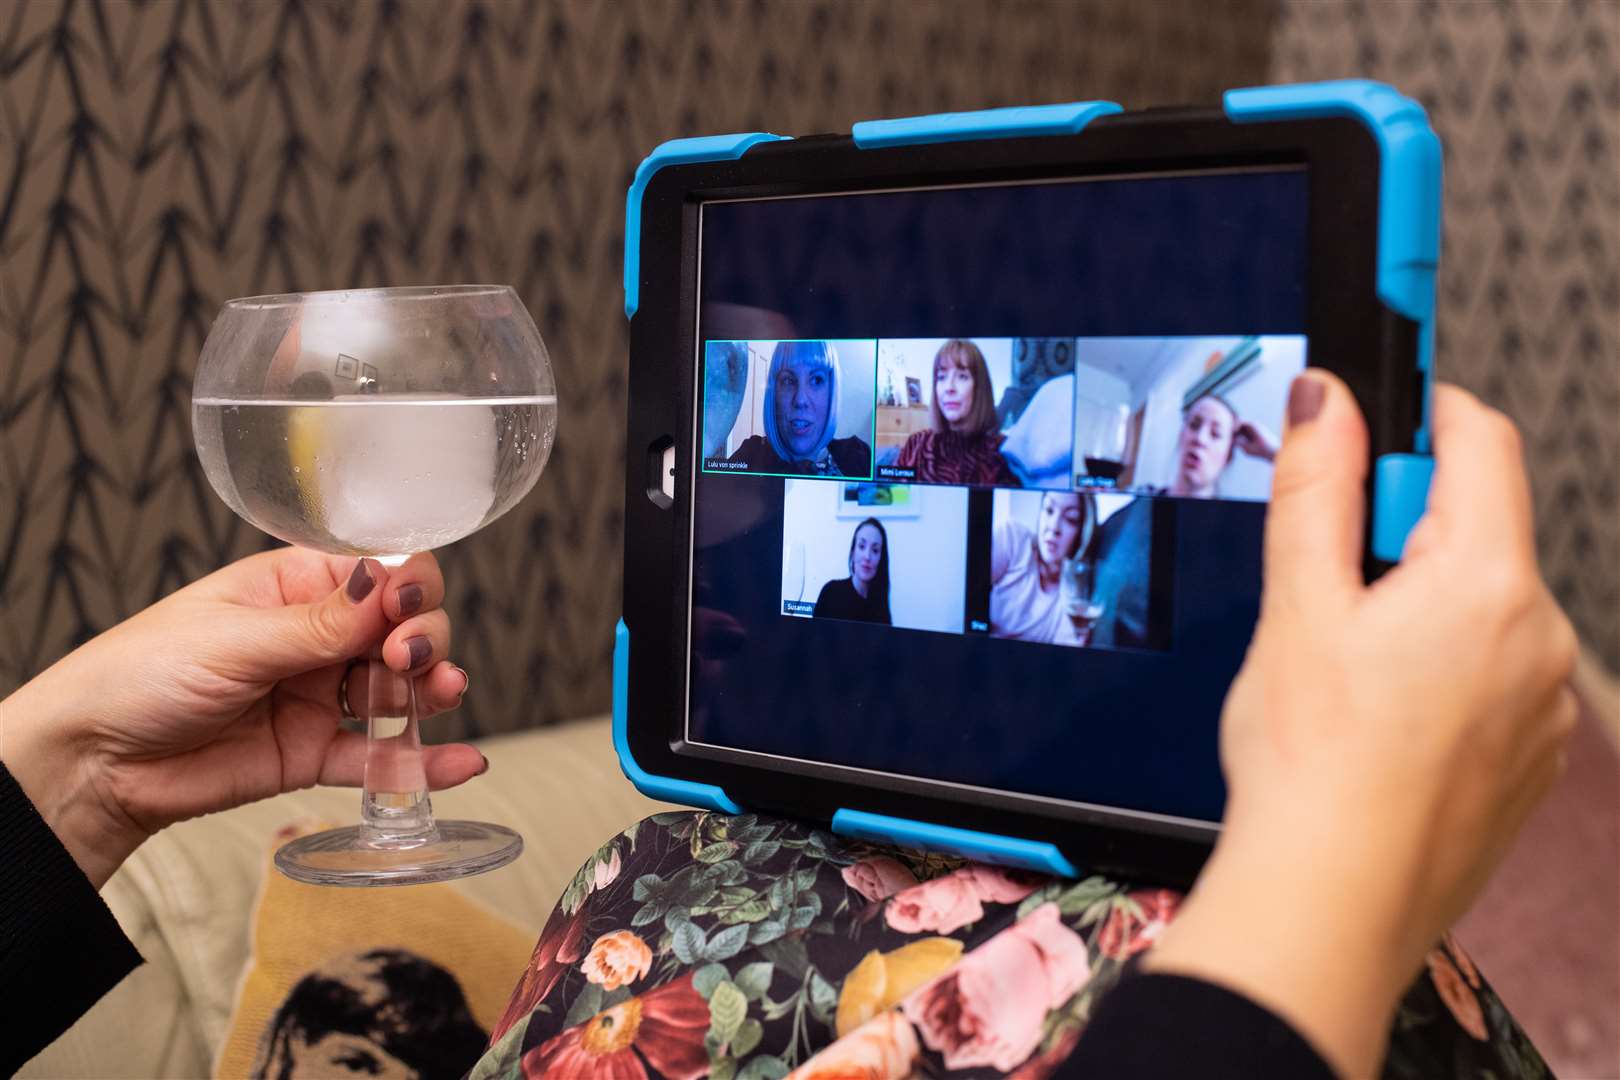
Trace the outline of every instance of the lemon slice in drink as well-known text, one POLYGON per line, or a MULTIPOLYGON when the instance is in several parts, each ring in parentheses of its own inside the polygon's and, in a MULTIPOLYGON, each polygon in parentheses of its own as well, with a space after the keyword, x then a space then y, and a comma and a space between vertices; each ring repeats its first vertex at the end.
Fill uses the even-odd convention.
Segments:
POLYGON ((310 406, 298 405, 290 407, 287 422, 286 443, 293 484, 298 494, 305 518, 313 526, 324 531, 327 526, 325 509, 320 480, 322 454, 330 451, 330 439, 326 427, 331 410, 310 406))

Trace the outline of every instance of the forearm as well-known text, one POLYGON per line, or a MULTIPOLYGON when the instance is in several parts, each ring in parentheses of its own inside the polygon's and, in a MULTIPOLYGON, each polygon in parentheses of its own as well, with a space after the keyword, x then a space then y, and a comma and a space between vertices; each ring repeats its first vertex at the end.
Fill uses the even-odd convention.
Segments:
POLYGON ((95 786, 81 724, 64 710, 68 697, 54 691, 56 684, 74 679, 73 673, 59 664, 20 688, 0 704, 0 760, 47 825, 97 890, 136 848, 145 835, 105 804, 95 786))
POLYGON ((1144 963, 1145 970, 1193 976, 1237 991, 1289 1022, 1343 1077, 1375 1076, 1381 1062, 1394 1009, 1422 954, 1404 923, 1403 861, 1419 856, 1402 852, 1370 829, 1350 836, 1332 832, 1324 823, 1344 818, 1288 819, 1279 808, 1263 830, 1232 823, 1182 911, 1144 963))

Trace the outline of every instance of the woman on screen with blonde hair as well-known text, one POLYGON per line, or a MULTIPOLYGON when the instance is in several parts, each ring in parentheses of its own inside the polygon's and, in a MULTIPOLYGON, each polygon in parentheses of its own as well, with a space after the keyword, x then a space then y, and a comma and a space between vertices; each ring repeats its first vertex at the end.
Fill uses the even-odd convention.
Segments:
POLYGON ((865 478, 871 475, 871 447, 856 435, 835 439, 842 381, 838 353, 830 341, 779 341, 772 353, 762 411, 764 434, 748 437, 728 461, 745 466, 750 473, 793 474, 865 478))
POLYGON ((1091 623, 1098 614, 1075 602, 1074 574, 1085 569, 1081 562, 1099 522, 1096 501, 1090 492, 1052 491, 1043 494, 1033 529, 1010 516, 994 528, 991 547, 990 632, 992 636, 1063 645, 1086 645, 1091 623))

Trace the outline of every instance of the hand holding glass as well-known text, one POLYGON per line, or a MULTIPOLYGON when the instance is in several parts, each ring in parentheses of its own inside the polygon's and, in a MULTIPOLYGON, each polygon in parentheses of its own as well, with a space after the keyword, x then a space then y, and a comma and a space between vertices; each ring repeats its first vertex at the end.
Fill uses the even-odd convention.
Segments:
MULTIPOLYGON (((388 566, 469 535, 511 509, 533 487, 549 456, 557 426, 555 387, 544 343, 522 303, 507 286, 378 289, 256 297, 227 301, 205 341, 194 384, 193 423, 199 458, 216 493, 249 523, 289 543, 329 553, 370 556, 388 566)), ((504 866, 523 850, 519 834, 498 825, 434 820, 427 790, 412 679, 392 672, 375 653, 366 664, 368 742, 361 825, 299 838, 276 852, 276 868, 302 882, 343 885, 412 884, 468 876, 504 866)))

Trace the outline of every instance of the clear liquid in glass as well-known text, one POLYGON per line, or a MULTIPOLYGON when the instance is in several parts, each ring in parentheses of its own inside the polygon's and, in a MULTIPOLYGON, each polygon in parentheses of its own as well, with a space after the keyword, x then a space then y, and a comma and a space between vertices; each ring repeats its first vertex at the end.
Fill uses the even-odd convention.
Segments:
POLYGON ((436 395, 356 394, 315 401, 194 398, 193 421, 200 460, 212 484, 237 513, 259 528, 291 544, 331 553, 394 559, 443 546, 467 536, 504 513, 527 493, 545 466, 556 434, 556 396, 473 398, 436 395))

